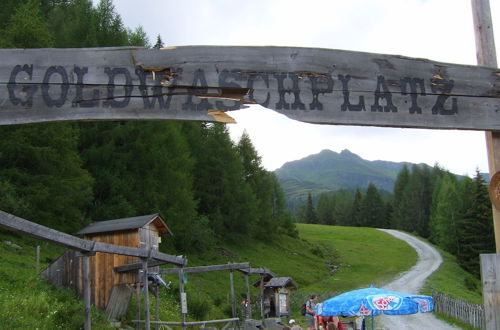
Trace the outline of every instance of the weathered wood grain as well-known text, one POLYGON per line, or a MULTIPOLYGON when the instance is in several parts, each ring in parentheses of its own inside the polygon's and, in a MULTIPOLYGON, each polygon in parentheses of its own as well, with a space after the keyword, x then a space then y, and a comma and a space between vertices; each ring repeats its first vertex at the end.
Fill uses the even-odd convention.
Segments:
POLYGON ((185 266, 185 259, 180 257, 169 255, 152 250, 148 250, 104 243, 85 240, 62 232, 57 231, 15 216, 6 212, 0 211, 0 226, 12 230, 22 232, 31 236, 76 250, 84 252, 98 252, 113 253, 138 257, 149 258, 170 263, 181 266, 185 266))
POLYGON ((481 278, 483 289, 483 297, 485 317, 484 321, 485 323, 485 329, 491 330, 498 329, 498 325, 500 324, 500 279, 499 281, 500 273, 500 254, 480 254, 481 278))
POLYGON ((159 269, 159 273, 164 275, 169 274, 177 274, 181 272, 186 273, 192 273, 209 272, 213 271, 236 270, 243 270, 250 269, 250 265, 247 261, 246 263, 231 263, 219 265, 215 265, 201 266, 191 267, 177 268, 159 269))
POLYGON ((48 121, 144 119, 160 119, 214 121, 232 121, 223 113, 243 108, 247 104, 259 104, 294 119, 310 123, 446 129, 500 130, 500 70, 493 68, 451 64, 398 56, 313 48, 261 47, 183 46, 159 50, 154 49, 123 48, 0 50, 0 124, 13 124, 48 121))

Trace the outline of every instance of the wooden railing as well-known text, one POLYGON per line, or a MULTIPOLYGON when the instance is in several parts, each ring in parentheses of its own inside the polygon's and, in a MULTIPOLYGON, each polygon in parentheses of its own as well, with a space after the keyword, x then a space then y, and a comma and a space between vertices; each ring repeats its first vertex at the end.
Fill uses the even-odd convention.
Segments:
MULTIPOLYGON (((183 322, 172 322, 152 321, 149 322, 153 325, 158 325, 165 326, 167 329, 172 330, 171 326, 182 327, 182 329, 186 329, 188 327, 198 327, 201 329, 205 328, 206 325, 219 324, 226 324, 220 329, 226 329, 232 325, 234 329, 237 328, 240 321, 239 318, 228 318, 230 319, 210 320, 205 321, 183 322)), ((133 322, 137 324, 142 324, 146 322, 143 320, 133 320, 133 322)))
POLYGON ((454 318, 480 329, 485 329, 484 307, 480 305, 470 303, 460 300, 452 298, 440 292, 433 290, 432 294, 434 301, 434 311, 454 318))

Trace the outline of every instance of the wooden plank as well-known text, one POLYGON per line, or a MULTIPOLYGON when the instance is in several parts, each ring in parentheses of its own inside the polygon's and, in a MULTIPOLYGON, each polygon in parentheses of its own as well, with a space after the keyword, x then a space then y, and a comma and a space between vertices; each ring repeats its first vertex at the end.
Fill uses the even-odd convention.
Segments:
POLYGON ((0 226, 12 230, 24 233, 34 237, 80 251, 87 252, 100 252, 113 253, 125 255, 150 258, 182 266, 185 265, 185 258, 169 255, 155 251, 114 245, 105 243, 89 241, 61 232, 49 228, 29 221, 5 212, 0 211, 0 226))
POLYGON ((117 320, 127 312, 130 302, 132 293, 130 289, 124 284, 118 284, 113 287, 111 293, 110 298, 105 311, 106 317, 110 320, 117 320))
POLYGON ((227 264, 218 265, 198 266, 194 267, 174 268, 160 269, 159 272, 161 274, 176 274, 181 272, 186 273, 192 273, 209 272, 214 271, 235 270, 239 270, 251 268, 250 267, 249 263, 229 263, 227 264))
POLYGON ((246 104, 259 104, 294 119, 310 123, 446 129, 500 130, 500 72, 495 68, 450 64, 400 56, 311 48, 273 47, 184 46, 159 50, 130 48, 58 49, 0 49, 0 124, 14 124, 49 121, 149 119, 165 119, 215 121, 231 121, 223 112, 241 109, 246 104))
MULTIPOLYGON (((497 68, 497 62, 491 14, 488 0, 472 0, 472 9, 474 25, 478 64, 497 68)), ((500 171, 500 131, 495 132, 490 131, 486 133, 486 139, 490 179, 496 173, 500 171)), ((493 207, 492 208, 496 247, 496 252, 500 254, 500 211, 493 207)))
MULTIPOLYGON (((166 325, 187 326, 194 326, 208 324, 224 323, 233 322, 239 322, 239 318, 231 318, 227 319, 209 320, 199 321, 183 322, 165 321, 159 322, 151 321, 152 324, 166 325)), ((132 320, 132 322, 137 323, 144 323, 144 321, 142 320, 132 320)))
POLYGON ((253 268, 245 269, 241 268, 243 269, 239 269, 239 271, 245 274, 255 274, 264 275, 268 275, 272 277, 276 277, 276 274, 266 268, 253 268))
POLYGON ((483 299, 485 310, 485 326, 487 330, 493 329, 497 329, 500 322, 500 254, 480 254, 481 272, 481 276, 483 288, 483 299))
POLYGON ((150 317, 149 300, 148 278, 148 262, 146 258, 144 258, 143 260, 142 258, 143 265, 142 280, 144 293, 144 297, 145 319, 145 328, 146 330, 150 330, 151 321, 150 317))
POLYGON ((84 330, 91 330, 91 295, 90 291, 91 289, 90 284, 89 271, 90 269, 89 256, 85 254, 82 258, 82 266, 83 288, 84 314, 84 330))

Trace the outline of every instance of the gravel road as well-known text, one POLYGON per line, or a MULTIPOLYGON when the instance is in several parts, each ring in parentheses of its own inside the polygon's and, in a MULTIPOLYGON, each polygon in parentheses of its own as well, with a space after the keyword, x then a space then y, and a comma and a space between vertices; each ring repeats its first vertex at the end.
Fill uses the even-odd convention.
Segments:
MULTIPOLYGON (((424 242, 410 235, 395 230, 385 229, 379 229, 397 238, 405 241, 417 251, 419 259, 417 263, 408 271, 403 273, 394 280, 383 287, 388 290, 399 291, 407 293, 418 294, 428 276, 429 276, 439 267, 442 262, 442 258, 436 249, 424 242)), ((382 315, 378 317, 383 329, 397 330, 410 329, 408 330, 439 329, 461 329, 452 326, 438 319, 431 313, 398 316, 382 315)))

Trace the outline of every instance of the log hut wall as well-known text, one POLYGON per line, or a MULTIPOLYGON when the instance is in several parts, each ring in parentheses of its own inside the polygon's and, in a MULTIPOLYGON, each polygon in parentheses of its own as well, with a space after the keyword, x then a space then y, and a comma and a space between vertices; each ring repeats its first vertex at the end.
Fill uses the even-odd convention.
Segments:
MULTIPOLYGON (((137 277, 138 272, 115 273, 113 268, 117 266, 138 262, 137 257, 105 253, 97 253, 90 258, 91 299, 97 308, 105 309, 106 307, 114 285, 121 284, 135 284, 141 280, 137 277)), ((139 243, 139 234, 137 230, 130 230, 128 231, 101 233, 89 235, 85 235, 84 238, 93 241, 123 246, 142 248, 139 243)), ((78 292, 83 292, 81 285, 78 292)))
POLYGON ((83 287, 81 274, 82 268, 82 263, 81 258, 78 258, 76 250, 67 250, 55 261, 41 273, 49 284, 59 287, 71 288, 77 293, 80 298, 83 294, 82 287, 83 287))
MULTIPOLYGON (((106 221, 108 222, 95 223, 79 231, 84 235, 84 239, 96 242, 126 247, 145 249, 159 250, 160 235, 166 233, 172 234, 161 217, 158 213, 153 215, 106 221)), ((117 285, 127 285, 140 283, 142 279, 139 275, 139 269, 125 272, 114 271, 115 267, 132 264, 140 262, 140 258, 133 256, 101 252, 97 252, 89 258, 90 269, 89 276, 91 283, 91 301, 96 307, 105 310, 113 289, 117 285)), ((52 264, 42 272, 48 282, 56 286, 71 288, 81 297, 83 296, 82 263, 81 259, 75 251, 68 250, 52 264)), ((149 272, 157 272, 159 267, 149 267, 149 272)))

